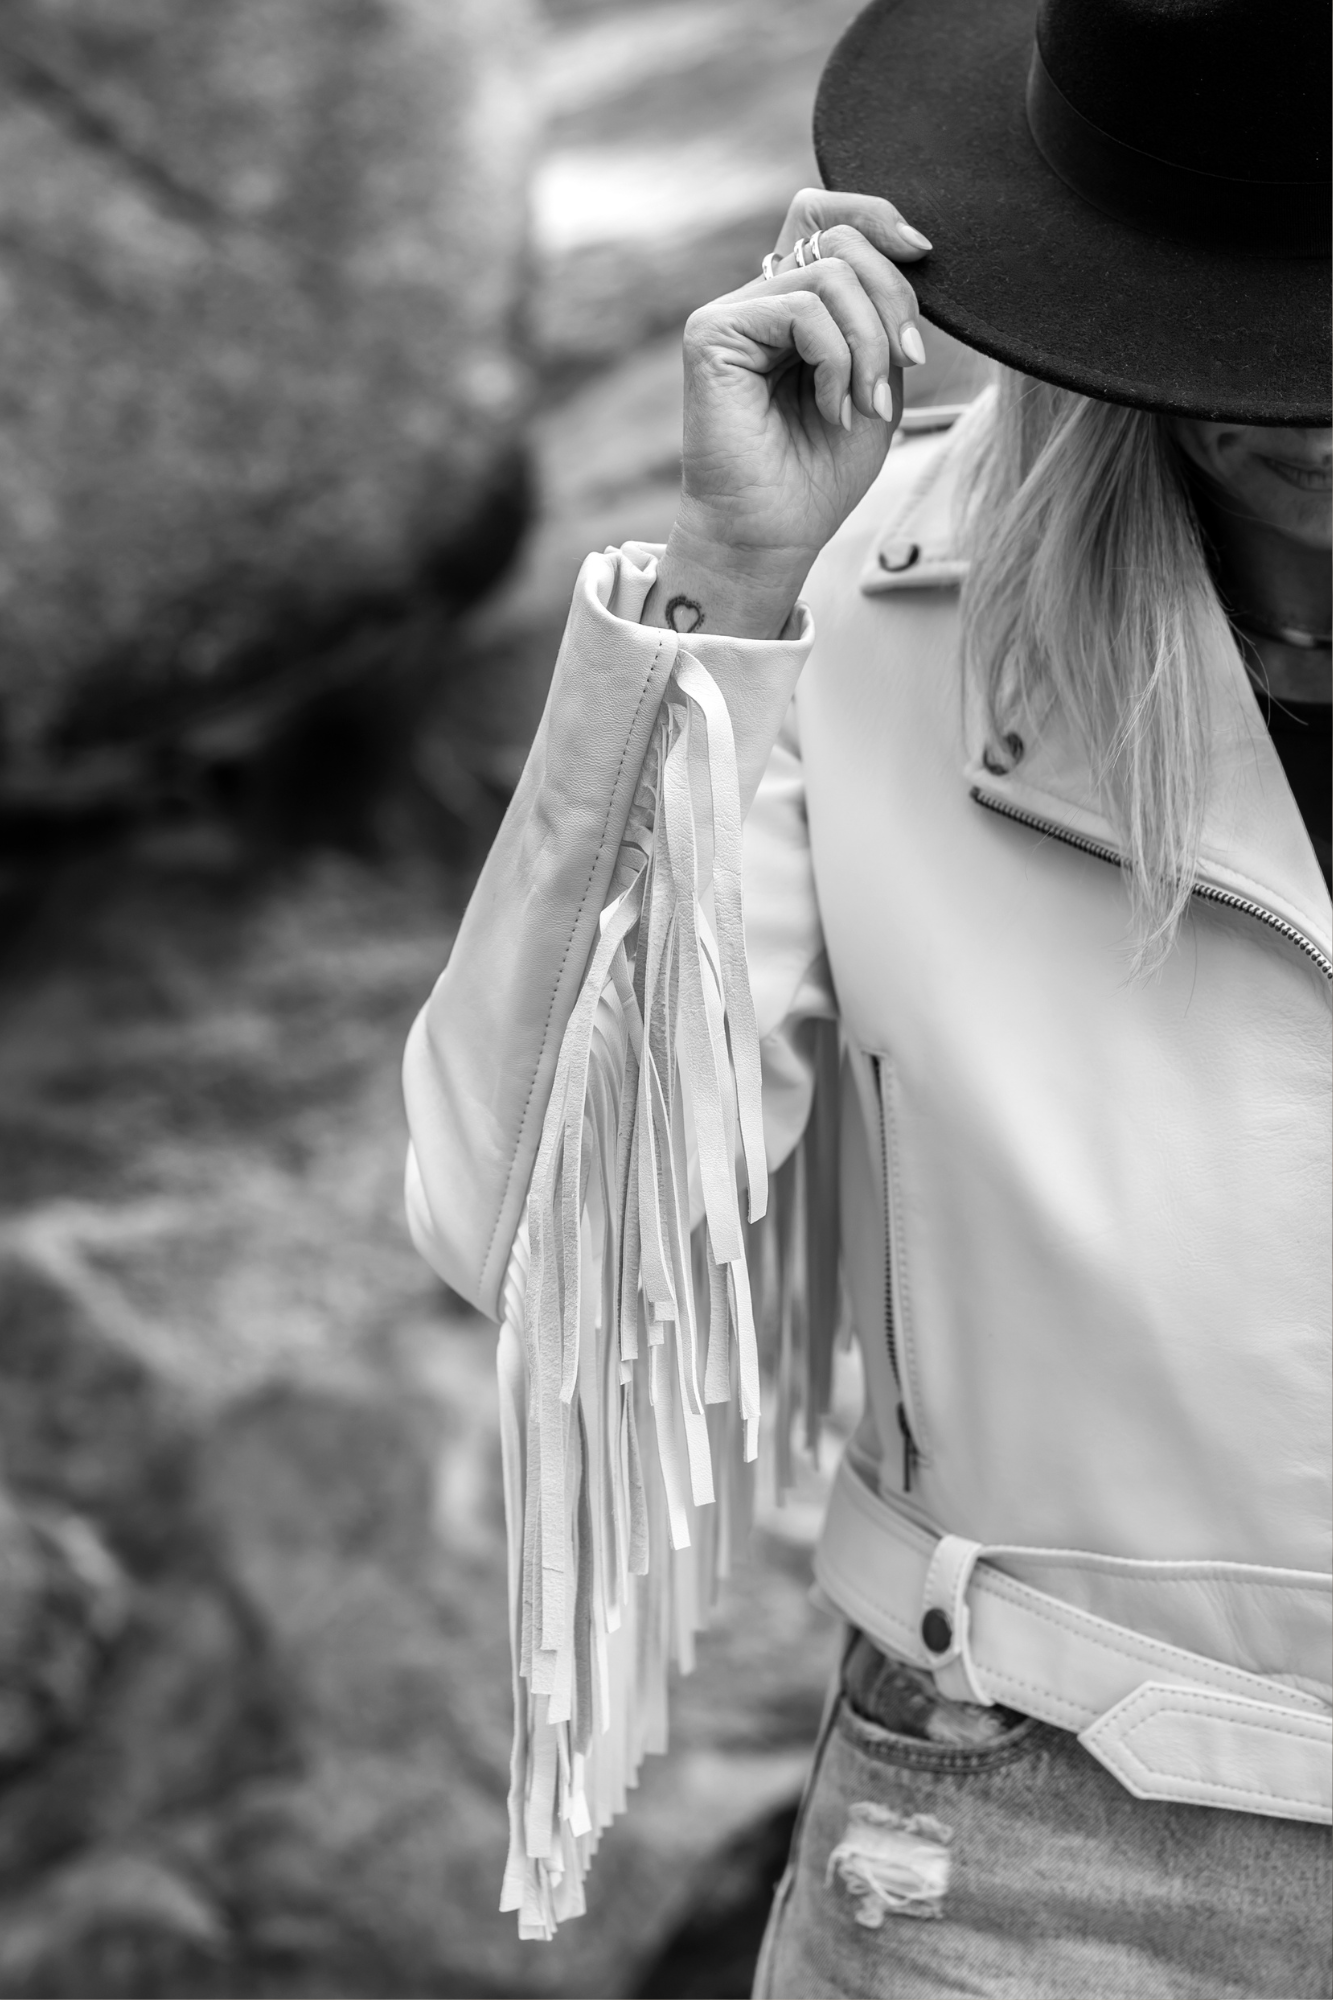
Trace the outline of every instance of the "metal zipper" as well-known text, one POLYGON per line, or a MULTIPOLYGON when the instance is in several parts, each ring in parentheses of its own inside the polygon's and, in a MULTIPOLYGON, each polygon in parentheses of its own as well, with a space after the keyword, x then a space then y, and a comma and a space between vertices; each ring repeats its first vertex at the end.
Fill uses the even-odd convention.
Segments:
MULTIPOLYGON (((1209 883, 1196 881, 1192 886, 1192 894, 1201 900, 1225 907, 1254 918, 1300 949, 1329 980, 1333 981, 1333 960, 1303 932, 1259 903, 1209 883)), ((988 794, 979 786, 972 786, 970 797, 989 811, 1055 839, 1073 848, 1117 867, 1124 866, 1122 857, 1116 849, 988 794)))
POLYGON ((902 1396, 902 1380, 899 1367, 892 1285, 893 1277, 893 1243, 891 1210, 889 1146, 881 1058, 874 1054, 871 1058, 876 1084, 876 1097, 880 1126, 885 1257, 884 1302, 884 1324, 889 1362, 899 1394, 897 1420, 903 1443, 903 1490, 910 1493, 914 1467, 919 1454, 908 1420, 902 1396))

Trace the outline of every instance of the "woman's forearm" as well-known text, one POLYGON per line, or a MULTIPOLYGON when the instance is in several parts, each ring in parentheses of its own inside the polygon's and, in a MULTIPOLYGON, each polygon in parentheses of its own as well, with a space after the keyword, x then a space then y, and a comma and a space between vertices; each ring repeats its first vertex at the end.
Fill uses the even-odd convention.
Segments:
POLYGON ((706 544, 677 528, 672 534, 658 568, 657 579, 645 603, 642 623, 687 634, 695 631, 751 640, 776 640, 784 634, 810 565, 811 553, 776 551, 744 552, 706 544))

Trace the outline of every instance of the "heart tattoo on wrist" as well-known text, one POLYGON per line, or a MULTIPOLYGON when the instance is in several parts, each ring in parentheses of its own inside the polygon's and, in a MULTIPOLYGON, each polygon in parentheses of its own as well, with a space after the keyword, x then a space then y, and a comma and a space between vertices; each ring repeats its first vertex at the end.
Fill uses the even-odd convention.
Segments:
POLYGON ((668 625, 674 632, 685 635, 701 629, 704 619, 702 605, 684 595, 677 595, 670 599, 665 608, 665 618, 668 625))

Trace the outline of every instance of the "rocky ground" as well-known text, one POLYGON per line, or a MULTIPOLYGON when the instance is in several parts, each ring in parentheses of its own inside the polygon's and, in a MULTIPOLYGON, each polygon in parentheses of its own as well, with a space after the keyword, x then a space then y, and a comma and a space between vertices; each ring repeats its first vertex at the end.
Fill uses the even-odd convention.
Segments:
POLYGON ((442 1294, 406 1244, 399 1211, 402 1134, 395 1073, 403 1031, 447 939, 449 908, 439 875, 401 862, 393 871, 317 854, 257 873, 233 844, 175 839, 71 869, 10 958, 3 1023, 5 1220, 0 1246, 0 1453, 15 1502, 1 1527, 7 1700, 0 1714, 0 1989, 8 1993, 622 1993, 690 1903, 714 1846, 789 1795, 814 1712, 827 1644, 804 1600, 800 1552, 771 1541, 683 1705, 679 1760, 653 1770, 638 1809, 602 1857, 600 1910, 548 1950, 520 1946, 494 1908, 502 1851, 508 1696, 489 1329, 442 1294))
POLYGON ((574 570, 589 545, 666 532, 680 419, 675 330, 691 305, 754 268, 793 188, 812 176, 805 125, 819 58, 850 11, 844 0, 678 0, 587 6, 565 2, 538 57, 551 125, 535 199, 541 274, 532 329, 545 387, 535 437, 542 512, 519 566, 462 635, 405 622, 381 637, 389 686, 403 645, 438 649, 439 698, 413 738, 378 756, 367 711, 328 709, 263 768, 139 823, 90 824, 34 846, 33 827, 10 826, 0 864, 5 939, 0 987, 0 1995, 741 1994, 837 1636, 806 1600, 813 1496, 767 1525, 676 1709, 676 1753, 651 1765, 631 1815, 607 1838, 593 1882, 593 1913, 546 1947, 522 1945, 495 1909, 503 1850, 509 1703, 491 1333, 414 1258, 402 1224, 399 1056, 408 1023, 445 956, 467 879, 531 733, 574 570))

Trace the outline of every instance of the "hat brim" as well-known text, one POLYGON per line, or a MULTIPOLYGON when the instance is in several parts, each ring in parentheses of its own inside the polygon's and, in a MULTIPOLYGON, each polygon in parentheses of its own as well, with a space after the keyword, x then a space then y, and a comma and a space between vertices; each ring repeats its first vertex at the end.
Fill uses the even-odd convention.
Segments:
POLYGON ((840 39, 821 77, 814 114, 815 152, 826 187, 885 196, 934 241, 933 254, 908 269, 924 316, 959 340, 1017 370, 1097 398, 1166 413, 1261 425, 1315 426, 1329 423, 1330 260, 1246 255, 1188 245, 1123 224, 1082 201, 1046 164, 1027 129, 1025 92, 1034 25, 1033 0, 873 0, 840 39))

